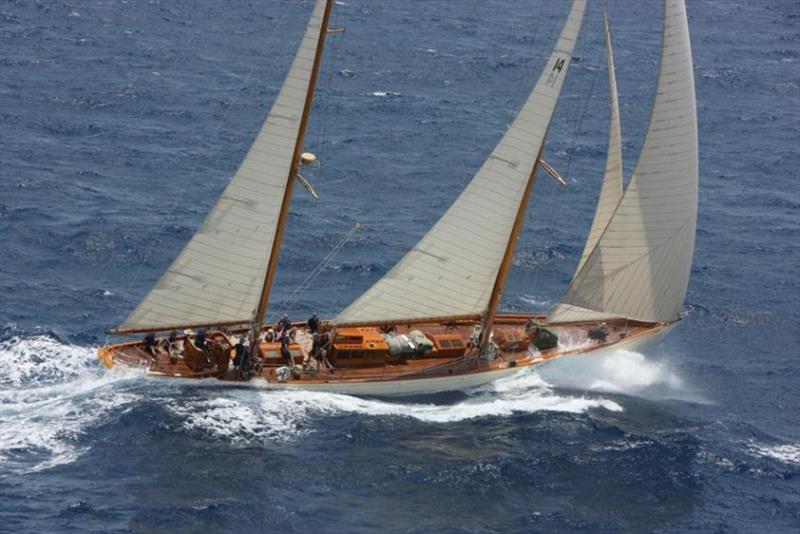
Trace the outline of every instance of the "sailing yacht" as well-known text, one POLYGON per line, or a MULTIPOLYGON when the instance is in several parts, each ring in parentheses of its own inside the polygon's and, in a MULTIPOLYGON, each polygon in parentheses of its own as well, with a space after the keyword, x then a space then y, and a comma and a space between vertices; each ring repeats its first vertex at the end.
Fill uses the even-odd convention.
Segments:
POLYGON ((698 149, 695 93, 685 0, 665 0, 660 64, 655 101, 638 162, 626 186, 623 181, 620 119, 612 48, 607 19, 605 25, 611 114, 607 161, 593 223, 575 273, 560 302, 548 314, 509 314, 498 311, 504 286, 537 175, 542 171, 561 178, 540 156, 569 66, 586 7, 586 0, 574 0, 559 37, 533 91, 491 154, 442 217, 387 274, 330 320, 264 325, 295 182, 307 185, 297 173, 307 159, 303 145, 333 2, 315 0, 308 25, 286 79, 255 141, 228 185, 192 238, 149 293, 110 335, 129 338, 99 348, 98 356, 106 366, 145 367, 149 376, 215 379, 229 383, 254 382, 269 388, 326 390, 355 394, 417 394, 476 386, 558 358, 599 355, 622 348, 641 351, 658 340, 679 323, 693 256, 698 194, 698 149))

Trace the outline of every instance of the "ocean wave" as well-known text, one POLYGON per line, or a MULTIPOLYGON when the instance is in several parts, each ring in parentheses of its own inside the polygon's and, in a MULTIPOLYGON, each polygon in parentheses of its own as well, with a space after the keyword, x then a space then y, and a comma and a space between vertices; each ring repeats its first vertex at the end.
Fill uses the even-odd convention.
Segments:
POLYGON ((105 422, 122 407, 130 405, 138 400, 138 395, 112 390, 116 382, 138 375, 137 373, 105 372, 98 367, 94 348, 65 344, 47 335, 29 337, 13 336, 0 342, 0 365, 3 371, 0 377, 0 421, 0 464, 15 472, 34 472, 74 461, 90 448, 81 442, 88 430, 105 422))
POLYGON ((748 451, 753 454, 760 457, 776 460, 785 464, 800 465, 800 443, 777 444, 769 445, 752 441, 747 444, 748 451))

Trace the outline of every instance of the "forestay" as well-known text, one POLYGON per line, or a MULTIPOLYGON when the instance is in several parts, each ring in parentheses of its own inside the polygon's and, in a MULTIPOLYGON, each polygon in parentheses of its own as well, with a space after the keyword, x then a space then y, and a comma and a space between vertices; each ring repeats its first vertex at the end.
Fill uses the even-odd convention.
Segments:
POLYGON ((250 320, 256 307, 292 162, 313 69, 316 50, 319 45, 326 0, 316 0, 305 34, 283 85, 266 120, 249 151, 229 184, 199 229, 155 286, 121 325, 121 329, 250 320))
MULTIPOLYGON (((607 17, 604 11, 604 24, 608 71, 610 116, 608 150, 604 176, 592 225, 575 273, 579 273, 605 230, 623 195, 623 178, 621 132, 618 94, 612 45, 607 17)), ((561 302, 553 311, 550 316, 550 321, 563 321, 580 320, 591 314, 595 318, 609 318, 609 315, 595 312, 561 302)))
POLYGON ((455 202, 419 242, 381 279, 334 319, 338 324, 368 321, 385 321, 476 314, 482 313, 486 308, 526 185, 538 156, 569 65, 585 8, 585 0, 576 0, 552 54, 537 84, 509 129, 475 176, 455 202))
POLYGON ((610 315, 651 322, 672 320, 682 307, 688 283, 694 246, 697 212, 698 180, 698 156, 696 107, 690 43, 684 0, 667 0, 665 4, 661 62, 656 98, 641 154, 629 184, 605 231, 573 280, 561 302, 569 306, 563 316, 557 308, 550 320, 583 320, 610 315))

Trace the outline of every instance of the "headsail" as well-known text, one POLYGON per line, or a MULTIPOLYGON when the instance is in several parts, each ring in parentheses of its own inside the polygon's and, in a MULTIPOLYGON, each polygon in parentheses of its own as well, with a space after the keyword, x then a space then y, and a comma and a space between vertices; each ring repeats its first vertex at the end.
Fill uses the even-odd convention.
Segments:
MULTIPOLYGON (((607 226, 623 195, 623 177, 621 131, 618 94, 612 44, 607 15, 604 10, 604 26, 608 73, 610 116, 608 150, 604 176, 594 217, 590 231, 575 272, 577 277, 607 226)), ((589 315, 595 318, 606 318, 611 316, 560 302, 550 315, 550 321, 562 321, 579 320, 589 315)))
POLYGON ((198 230, 155 286, 124 321, 119 330, 155 328, 173 325, 250 321, 257 305, 285 191, 303 118, 303 110, 312 80, 317 49, 321 46, 326 0, 316 0, 302 41, 282 87, 262 128, 233 178, 198 230))
POLYGON ((610 121, 608 151, 603 182, 594 218, 588 238, 576 271, 579 272, 588 257, 594 249, 600 237, 605 230, 623 194, 622 145, 618 95, 612 46, 607 16, 604 14, 605 43, 606 41, 609 85, 610 121))
POLYGON ((665 0, 661 62, 656 97, 642 151, 630 182, 606 229, 574 278, 560 305, 549 318, 553 321, 587 320, 610 315, 652 322, 668 321, 675 317, 682 307, 687 288, 693 254, 697 214, 698 180, 698 152, 696 106, 690 41, 684 0, 665 0))
POLYGON ((495 149, 469 184, 448 210, 410 252, 381 279, 336 317, 336 323, 353 323, 367 321, 388 321, 462 315, 478 315, 486 310, 523 195, 544 141, 545 135, 557 102, 583 18, 586 0, 575 0, 558 41, 536 86, 516 118, 495 149))

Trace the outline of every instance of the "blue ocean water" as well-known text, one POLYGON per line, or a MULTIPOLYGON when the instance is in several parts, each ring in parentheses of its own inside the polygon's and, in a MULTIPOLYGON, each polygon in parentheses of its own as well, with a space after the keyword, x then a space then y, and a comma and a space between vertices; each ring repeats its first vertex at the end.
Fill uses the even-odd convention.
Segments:
MULTIPOLYGON (((98 366, 93 351, 155 281, 198 225, 240 161, 279 88, 309 13, 309 0, 254 2, 102 0, 0 2, 0 532, 443 531, 682 531, 797 532, 800 527, 800 163, 800 4, 792 0, 694 0, 688 3, 700 118, 701 190, 697 246, 685 320, 658 351, 645 355, 625 351, 567 374, 556 365, 471 391, 400 400, 366 399, 319 393, 281 393, 144 379, 138 374, 108 372, 98 366)), ((347 30, 329 38, 307 143, 322 163, 309 177, 322 195, 319 202, 297 192, 273 301, 281 304, 354 225, 364 225, 306 292, 285 304, 295 318, 336 313, 390 268, 448 206, 491 150, 536 79, 570 6, 567 2, 495 0, 336 2, 331 23, 347 30)), ((568 178, 569 188, 543 178, 537 185, 504 298, 507 310, 543 310, 554 304, 570 279, 589 226, 604 164, 608 116, 600 2, 591 3, 544 156, 568 178)), ((634 166, 653 98, 660 39, 660 3, 656 1, 609 1, 621 98, 626 172, 634 166)))

